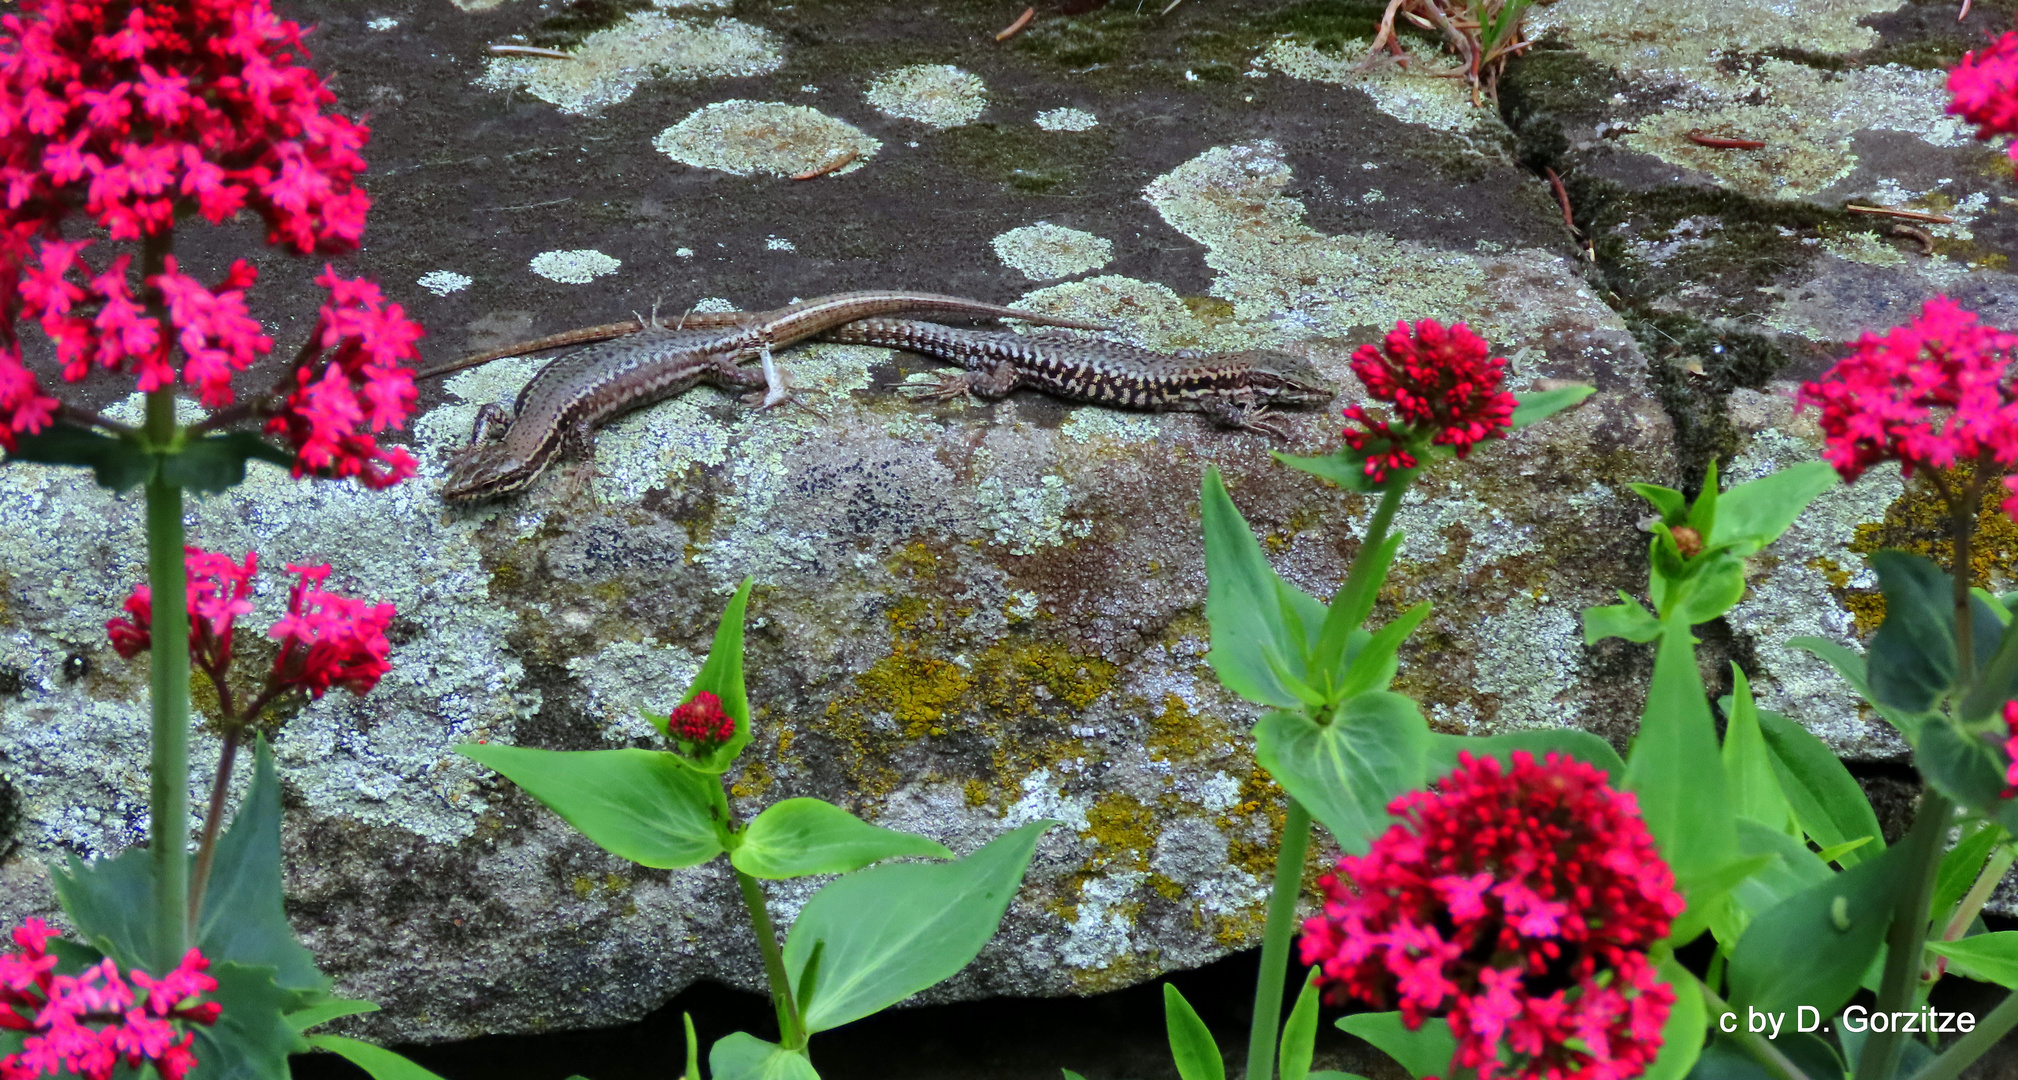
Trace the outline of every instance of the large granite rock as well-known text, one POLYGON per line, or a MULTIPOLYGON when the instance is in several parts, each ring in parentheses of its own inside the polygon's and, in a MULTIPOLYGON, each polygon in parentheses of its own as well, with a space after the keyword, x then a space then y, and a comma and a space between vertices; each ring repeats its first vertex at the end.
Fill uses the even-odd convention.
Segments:
MULTIPOLYGON (((604 855, 522 794, 449 751, 468 738, 565 749, 648 744, 638 708, 668 706, 696 668, 727 592, 754 577, 748 666, 759 738, 732 781, 739 810, 812 794, 967 851, 1021 821, 1056 818, 1001 934, 940 996, 1087 993, 1207 961, 1255 941, 1282 797, 1254 764, 1245 733, 1256 712, 1219 689, 1208 668, 1196 492, 1203 467, 1217 463, 1285 576, 1318 594, 1336 587, 1370 506, 1272 463, 1273 441, 1180 416, 1129 415, 1022 395, 988 406, 916 406, 885 388, 925 365, 878 350, 821 345, 787 354, 805 404, 760 414, 705 388, 609 426, 591 465, 561 470, 523 498, 471 512, 444 508, 433 488, 479 403, 511 397, 538 361, 505 361, 450 378, 412 428, 423 478, 387 493, 294 483, 273 471, 192 508, 193 541, 278 562, 334 562, 343 589, 399 605, 396 670, 366 699, 332 695, 290 719, 276 742, 289 801, 290 913, 345 992, 384 1004, 359 1030, 409 1040, 606 1023, 640 1015, 701 976, 756 987, 762 976, 722 867, 656 873, 604 855)), ((1306 356, 1357 400, 1346 357, 1401 318, 1464 319, 1510 357, 1516 386, 1571 379, 1600 387, 1587 405, 1424 477, 1399 516, 1408 538, 1380 610, 1437 605, 1404 654, 1400 682, 1444 731, 1578 725, 1622 742, 1638 712, 1648 660, 1635 646, 1581 644, 1579 610, 1645 584, 1636 479, 1677 484, 1744 433, 1740 474, 1814 453, 1759 377, 1713 368, 1714 393, 1683 393, 1685 361, 1646 349, 1660 317, 1711 318, 1617 286, 1632 257, 1659 268, 1675 258, 1599 246, 1597 268, 1582 260, 1545 185, 1521 168, 1535 111, 1475 109, 1454 80, 1355 69, 1378 6, 1186 3, 1164 18, 1118 6, 991 40, 1018 11, 989 4, 595 4, 421 0, 303 8, 349 107, 374 113, 371 243, 354 261, 431 326, 430 359, 664 305, 764 306, 849 287, 924 287, 1113 321, 1129 339, 1157 347, 1280 347, 1306 356), (486 42, 575 48, 574 62, 487 57, 486 42)), ((61 471, 0 469, 0 735, 19 846, 0 871, 7 915, 51 909, 43 858, 115 850, 144 836, 144 670, 107 649, 101 627, 141 571, 138 508, 61 471)), ((1890 751, 1835 695, 1794 682, 1772 644, 1790 632, 1850 632, 1844 589, 1863 587, 1844 544, 1896 496, 1868 479, 1762 564, 1755 605, 1711 651, 1765 660, 1778 701, 1851 752, 1890 751)), ((313 268, 269 257, 258 296, 285 329, 306 326, 313 268)), ((1560 0, 1561 50, 1610 31, 1598 0, 1560 0)), ((1509 103, 1596 77, 1597 62, 1550 74, 1535 60, 1509 103)), ((1330 412, 1296 418, 1291 449, 1332 446, 1339 420, 1330 412)), ((228 259, 240 237, 191 234, 191 259, 228 259)), ((787 921, 818 881, 778 889, 775 914, 787 921)))

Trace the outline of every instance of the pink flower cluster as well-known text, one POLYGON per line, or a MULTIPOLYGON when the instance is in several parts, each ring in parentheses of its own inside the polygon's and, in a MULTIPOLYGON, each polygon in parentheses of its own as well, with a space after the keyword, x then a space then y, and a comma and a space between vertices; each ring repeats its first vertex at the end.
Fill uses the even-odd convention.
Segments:
MULTIPOLYGON (((260 704, 280 692, 297 689, 319 699, 331 686, 342 686, 360 695, 369 692, 389 668, 387 630, 396 611, 391 604, 372 605, 321 590, 332 568, 287 566, 299 578, 289 592, 288 611, 267 633, 282 644, 260 704)), ((256 553, 248 553, 241 566, 226 556, 187 546, 189 638, 193 663, 220 681, 231 660, 235 617, 251 613, 250 581, 256 570, 256 553)), ((138 584, 123 605, 130 617, 110 619, 106 625, 114 650, 129 660, 151 647, 151 588, 138 584)))
MULTIPOLYGON (((2002 135, 2018 135, 2018 31, 2004 35, 1989 48, 1966 54, 1958 65, 1949 72, 1947 85, 1952 98, 1947 111, 1977 126, 1977 138, 1986 140, 2002 135)), ((2018 159, 2018 142, 2006 150, 2014 159, 2018 159)))
POLYGON ((137 969, 123 973, 109 957, 74 977, 53 973, 59 959, 46 951, 47 940, 57 935, 39 919, 31 918, 11 935, 21 951, 0 956, 0 1028, 29 1033, 21 1050, 0 1061, 0 1080, 32 1080, 36 1077, 69 1074, 92 1080, 110 1080, 121 1061, 129 1071, 150 1063, 164 1080, 181 1080, 198 1064, 190 1049, 194 1033, 176 1028, 174 1021, 211 1026, 222 1012, 219 1003, 191 1000, 218 987, 205 972, 210 961, 192 948, 177 967, 158 980, 137 969))
POLYGON ((1384 481, 1389 471, 1415 468, 1419 462, 1410 448, 1411 441, 1429 433, 1431 444, 1452 446, 1460 459, 1485 438, 1505 438, 1517 401, 1502 389, 1506 359, 1490 357, 1490 346, 1460 322, 1447 328, 1433 319, 1422 319, 1413 326, 1399 321, 1380 347, 1365 344, 1353 355, 1352 368, 1372 398, 1390 402, 1404 430, 1398 431, 1357 404, 1344 410, 1344 416, 1363 429, 1347 428, 1343 440, 1356 451, 1385 444, 1367 458, 1364 470, 1375 482, 1384 481))
POLYGON ((2006 786, 1999 796, 2007 799, 2018 795, 2018 701, 2005 702, 2002 715, 2006 726, 2006 738, 2003 743, 2003 749, 2010 760, 2005 774, 2006 786))
POLYGON ((401 305, 386 303, 375 283, 341 278, 329 267, 316 279, 331 295, 318 314, 317 326, 296 368, 296 383, 284 411, 268 421, 267 432, 283 437, 296 451, 295 475, 354 477, 371 489, 384 488, 412 476, 418 464, 402 447, 380 447, 371 433, 401 427, 417 401, 412 371, 405 363, 419 358, 415 345, 422 333, 420 325, 405 318, 401 305))
POLYGON ((667 729, 674 738, 693 744, 704 751, 727 742, 735 736, 735 721, 722 710, 718 696, 708 691, 698 691, 692 699, 676 708, 668 717, 667 729))
MULTIPOLYGON (((1852 353, 1799 391, 1800 402, 1820 407, 1819 425, 1825 436, 1824 457, 1850 482, 1879 461, 1898 461, 1909 478, 1918 468, 1941 469, 1982 461, 2007 469, 2018 464, 2018 387, 2014 387, 2012 367, 2018 336, 1982 325, 1977 316, 1942 296, 1926 302, 1919 317, 1880 336, 1866 333, 1854 344, 1852 353)), ((2018 518, 2018 478, 2006 478, 2005 485, 2014 492, 2003 504, 2004 511, 2018 518)))
POLYGON ((1322 915, 1307 922, 1301 945, 1304 963, 1317 965, 1333 999, 1349 996, 1399 1011, 1410 1030, 1432 1016, 1447 1016, 1458 1045, 1451 1069, 1473 1071, 1479 1080, 1622 1080, 1639 1075, 1658 1053, 1673 991, 1657 981, 1646 952, 1665 936, 1684 904, 1629 795, 1612 790, 1600 769, 1553 753, 1542 764, 1518 750, 1508 771, 1494 759, 1460 754, 1461 765, 1435 790, 1405 794, 1388 808, 1403 820, 1374 842, 1367 856, 1342 858, 1337 873, 1319 880, 1328 897, 1322 915))

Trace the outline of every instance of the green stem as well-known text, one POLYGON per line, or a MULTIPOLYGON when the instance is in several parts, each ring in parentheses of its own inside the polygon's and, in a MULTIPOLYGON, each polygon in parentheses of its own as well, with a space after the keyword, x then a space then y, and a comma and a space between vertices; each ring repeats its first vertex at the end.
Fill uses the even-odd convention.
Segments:
POLYGON ((1912 1076, 1909 1080, 1954 1080, 1965 1069, 1976 1061, 2018 1023, 2018 993, 2007 994, 2000 1004, 1978 1022, 1973 1030, 1959 1038, 1937 1057, 1912 1076))
POLYGON ((1265 925, 1260 970, 1257 980, 1246 1071, 1247 1080, 1267 1080, 1274 1074, 1276 1042, 1281 1021, 1281 1009, 1291 941, 1296 929, 1295 910, 1301 887, 1305 857, 1310 840, 1312 819, 1307 809, 1291 797, 1288 804, 1265 925))
POLYGON ((750 916, 763 959, 780 1027, 780 1044, 788 1049, 803 1049, 807 1041, 797 1010, 796 1000, 777 940, 776 933, 767 911, 765 896, 760 883, 740 870, 733 870, 750 916))
MULTIPOLYGON (((150 633, 152 730, 150 838, 154 877, 156 963, 173 966, 188 948, 188 860, 190 685, 182 490, 157 476, 145 483, 152 616, 150 633)), ((147 397, 147 437, 156 447, 167 445, 174 436, 174 393, 165 389, 152 392, 147 397)))
MULTIPOLYGON (((202 904, 214 860, 216 846, 236 755, 244 729, 240 726, 233 726, 226 732, 202 830, 189 889, 188 918, 192 937, 201 914, 202 904)), ((222 711, 229 716, 228 704, 222 711)))
MULTIPOLYGON (((1887 936, 1887 958, 1874 1012, 1908 1011, 1913 1007, 1921 982, 1922 957, 1929 921, 1929 907, 1946 836, 1953 823, 1954 804, 1930 786, 1925 788, 1913 827, 1902 841, 1906 880, 1896 903, 1887 936)), ((1861 1080, 1891 1080, 1903 1049, 1903 1037, 1896 1029, 1872 1033, 1865 1045, 1854 1073, 1861 1080)))
MULTIPOLYGON (((1730 1035, 1741 1048, 1777 1080, 1810 1080, 1802 1070, 1759 1032, 1741 1031, 1730 1035)), ((1698 982, 1703 997, 1710 1010, 1712 1021, 1730 1011, 1727 1003, 1707 984, 1698 982)))
POLYGON ((1393 518, 1409 485, 1408 479, 1392 478, 1369 522, 1366 533, 1349 569, 1347 578, 1334 600, 1359 596, 1363 589, 1367 594, 1361 604, 1364 609, 1354 613, 1353 625, 1362 624, 1371 609, 1373 598, 1368 579, 1379 571, 1371 554, 1386 544, 1393 518))

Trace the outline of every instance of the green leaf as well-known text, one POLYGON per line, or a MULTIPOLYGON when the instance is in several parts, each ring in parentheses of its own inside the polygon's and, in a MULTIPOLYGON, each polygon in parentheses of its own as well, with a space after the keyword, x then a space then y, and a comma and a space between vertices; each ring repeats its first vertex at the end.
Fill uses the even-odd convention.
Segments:
POLYGON ((197 945, 211 958, 274 968, 274 983, 286 990, 311 992, 318 997, 330 990, 331 980, 317 969, 313 955, 298 941, 284 911, 279 788, 271 750, 263 735, 256 737, 253 780, 229 827, 219 839, 197 929, 197 945))
POLYGON ((1307 1074, 1304 1080, 1368 1080, 1360 1075, 1334 1070, 1318 1070, 1307 1074))
POLYGON ((1323 624, 1319 645, 1312 655, 1311 669, 1318 672, 1331 672, 1354 657, 1350 644, 1372 610, 1372 606, 1404 539, 1402 531, 1392 530, 1376 550, 1363 552, 1355 558, 1355 566, 1364 560, 1366 572, 1356 582, 1349 574, 1347 581, 1334 596, 1323 624))
POLYGON ((1650 584, 1650 592, 1665 621, 1672 625, 1692 626, 1711 621, 1721 616, 1742 599, 1744 588, 1744 562, 1726 551, 1702 556, 1692 562, 1687 577, 1669 582, 1657 574, 1650 584))
POLYGON ((178 452, 163 455, 161 461, 162 475, 165 480, 187 490, 204 493, 221 492, 245 481, 247 459, 255 458, 291 469, 295 461, 295 455, 269 444, 252 432, 231 432, 209 435, 187 441, 178 452))
POLYGON ((1797 1005, 1810 1005, 1828 1016, 1848 1001, 1883 942, 1893 905, 1907 875, 1894 849, 1796 893, 1753 920, 1732 954, 1727 971, 1733 1007, 1753 1006, 1762 1010, 1792 1012, 1797 1005))
POLYGON ((1766 747, 1749 685, 1741 668, 1733 662, 1734 693, 1727 715, 1726 731, 1721 751, 1733 812, 1741 819, 1750 819, 1777 830, 1786 830, 1793 822, 1792 810, 1779 784, 1770 753, 1766 747))
MULTIPOLYGON (((1834 863, 1839 861, 1843 855, 1863 848, 1876 838, 1869 836, 1864 836, 1844 843, 1820 848, 1815 853, 1817 858, 1826 863, 1834 863)), ((1844 862, 1845 866, 1854 864, 1854 862, 1844 862)))
POLYGON ((683 1024, 686 1049, 686 1068, 680 1080, 702 1080, 699 1062, 699 1048, 695 1027, 690 1013, 683 1012, 683 1024))
POLYGON ((1166 982, 1163 987, 1168 1038, 1175 1064, 1182 1080, 1225 1080, 1224 1062, 1210 1031, 1174 985, 1166 982))
POLYGON ((1978 810, 1994 818, 2008 829, 2018 827, 2018 801, 2000 798, 2005 785, 2006 765, 1999 750, 1983 738, 1961 732, 1946 719, 1935 719, 1923 725, 1913 759, 1922 776, 1945 795, 1964 806, 1978 810))
POLYGON ((166 957, 172 948, 158 948, 153 937, 153 872, 150 852, 142 848, 130 848, 113 858, 98 858, 87 863, 67 853, 61 865, 51 865, 51 880, 63 909, 85 942, 112 958, 123 968, 138 967, 151 972, 167 972, 179 960, 166 957))
POLYGON ((1385 481, 1375 482, 1365 471, 1368 450, 1356 451, 1349 447, 1342 447, 1330 455, 1311 457, 1272 452, 1272 456, 1280 463, 1330 481, 1346 491, 1365 494, 1378 493, 1391 486, 1411 481, 1416 470, 1390 471, 1385 481))
POLYGON ((1086 1080, 1082 1075, 1068 1069, 1061 1069, 1064 1080, 1086 1080))
POLYGON ((2018 698, 2018 624, 2008 618, 2009 612, 2000 601, 1986 600, 1981 589, 1971 591, 1975 603, 1990 609, 1994 615, 2005 620, 1998 646, 1989 661, 1979 668, 1975 684, 1970 688, 1957 712, 1957 718, 1967 722, 1986 720, 2008 701, 2018 698))
POLYGON ((1574 385, 1538 392, 1519 392, 1514 394, 1517 404, 1511 419, 1511 428, 1518 430, 1578 404, 1596 392, 1595 386, 1574 385))
POLYGON ((1627 757, 1626 788, 1635 793, 1645 822, 1678 879, 1687 879, 1729 862, 1735 853, 1734 818, 1726 794, 1724 772, 1713 721, 1695 661, 1692 639, 1685 629, 1671 621, 1658 646, 1652 680, 1640 728, 1627 757))
MULTIPOLYGON (((730 600, 719 622, 709 655, 679 704, 685 704, 702 691, 713 693, 720 701, 723 712, 735 721, 735 733, 730 740, 703 756, 692 760, 694 767, 703 772, 719 775, 728 771, 750 740, 749 709, 743 667, 744 627, 752 580, 746 576, 730 600)), ((665 730, 662 721, 654 724, 665 730)))
POLYGON ((1929 951, 1949 958, 1951 970, 1968 978, 2000 985, 2010 989, 2018 989, 2018 930, 1982 934, 1953 941, 1928 940, 1926 947, 1929 951))
POLYGON ((793 798, 774 804, 755 816, 743 833, 742 844, 730 852, 730 862, 738 869, 757 878, 784 879, 819 874, 847 873, 886 859, 910 856, 950 859, 953 852, 930 838, 871 825, 844 810, 814 798, 793 798))
POLYGON ((2010 834, 1996 823, 1982 822, 1980 827, 1966 833, 1960 842, 1944 856, 1939 865, 1935 890, 1930 910, 1937 916, 1945 919, 1971 888, 1996 845, 2010 834))
POLYGON ((735 1032, 717 1041, 710 1049, 709 1066, 712 1080, 819 1080, 818 1075, 805 1055, 741 1032, 735 1032))
POLYGON ((945 864, 888 864, 849 874, 824 887, 807 903, 790 929, 783 958, 794 980, 802 978, 815 943, 823 943, 821 971, 803 1017, 808 1033, 831 1029, 897 1003, 957 973, 972 960, 995 931, 1020 882, 1039 837, 1058 822, 1037 821, 1002 836, 965 858, 945 864))
POLYGON ((401 1055, 370 1043, 335 1035, 323 1034, 309 1037, 308 1041, 314 1048, 338 1054, 367 1073, 375 1080, 442 1080, 437 1075, 401 1055))
POLYGON ((1756 553, 1783 534, 1807 505, 1838 482, 1838 472, 1826 462, 1815 461, 1794 465, 1769 475, 1734 486, 1720 495, 1714 526, 1705 538, 1706 549, 1727 546, 1740 557, 1756 553))
POLYGON ((562 752, 487 744, 459 744, 455 751, 505 775, 608 852, 648 867, 667 869, 702 864, 724 850, 718 826, 728 817, 719 780, 685 765, 672 753, 632 749, 562 752))
POLYGON ((1589 607, 1583 611, 1584 641, 1588 645, 1614 636, 1638 643, 1644 643, 1656 639, 1662 631, 1661 623, 1640 603, 1622 591, 1618 594, 1622 602, 1616 605, 1589 607))
POLYGON ((1309 972, 1289 1017, 1284 1025, 1279 1046, 1280 1075, 1283 1080, 1302 1080, 1309 1071, 1313 1056, 1319 1016, 1318 968, 1312 967, 1309 972))
POLYGON ((379 1011, 379 1006, 371 1001, 340 999, 331 999, 287 1013, 284 1018, 296 1031, 304 1031, 342 1017, 379 1011))
POLYGON ((1806 651, 1829 663, 1860 697, 1910 741, 1916 740, 1919 726, 1928 714, 1895 709, 1876 700, 1866 678, 1866 660, 1864 655, 1825 638, 1802 636, 1788 639, 1788 646, 1806 651))
MULTIPOLYGON (((1869 556, 1886 600, 1886 620, 1872 639, 1867 655, 1867 677, 1876 702, 1911 713, 1926 712, 1951 688, 1955 675, 1955 632, 1953 579, 1928 559, 1906 552, 1886 549, 1869 556)), ((1976 669, 1985 667, 1996 653, 2004 629, 1988 605, 1972 596, 1971 601, 1976 669)))
POLYGON ((1801 891, 1832 879, 1835 873, 1802 841, 1783 831, 1745 817, 1736 821, 1740 851, 1747 856, 1770 856, 1770 864, 1751 873, 1731 889, 1722 917, 1713 917, 1712 928, 1720 942, 1734 947, 1751 921, 1801 891))
POLYGON ((1599 768, 1607 773, 1611 783, 1616 785, 1625 772, 1625 763, 1607 742, 1591 733, 1575 729, 1528 729, 1491 736, 1463 736, 1432 732, 1426 778, 1433 781, 1448 775, 1459 766, 1459 752, 1469 752, 1475 757, 1491 756, 1510 767, 1513 751, 1526 750, 1538 761, 1544 761, 1549 753, 1559 753, 1599 768))
POLYGON ((1658 965, 1659 981, 1671 987, 1675 999, 1663 1028, 1661 1051, 1642 1075, 1642 1080, 1680 1080, 1688 1075, 1702 1050, 1708 1025, 1707 1009, 1697 979, 1670 955, 1658 965))
POLYGON ((107 436, 77 425, 57 422, 37 433, 16 435, 16 448, 7 454, 6 460, 90 467, 99 486, 119 492, 145 482, 153 475, 159 459, 132 440, 107 436))
POLYGON ((1206 613, 1211 629, 1211 649, 1207 657, 1224 686, 1252 702, 1286 708, 1302 708, 1313 693, 1304 677, 1304 650, 1281 604, 1281 589, 1288 588, 1270 568, 1252 532, 1227 493, 1215 466, 1206 470, 1201 499, 1208 587, 1206 613))
POLYGON ((1638 482, 1629 484, 1632 490, 1652 504, 1664 523, 1672 525, 1687 521, 1688 505, 1684 492, 1662 486, 1638 482))
POLYGON ((199 1066, 189 1075, 194 1080, 288 1080, 288 1055, 308 1051, 310 1044, 286 1020, 283 1011, 292 994, 273 983, 273 968, 228 962, 212 962, 207 972, 219 985, 209 996, 222 1007, 217 1021, 209 1026, 195 1026, 194 1052, 199 1066))
POLYGON ((1345 700, 1370 691, 1385 690, 1398 670, 1397 652, 1400 646, 1431 610, 1431 604, 1426 601, 1416 604, 1373 634, 1351 659, 1333 695, 1336 700, 1345 700))
POLYGON ((1717 462, 1713 459, 1708 463, 1704 480, 1695 503, 1691 506, 1685 523, 1698 530, 1702 537, 1706 550, 1711 550, 1709 542, 1714 530, 1720 495, 1717 462))
POLYGON ((1884 844, 1876 815, 1862 789, 1828 746, 1799 723, 1769 711, 1755 713, 1779 785, 1801 830, 1821 847, 1834 847, 1866 836, 1872 839, 1866 847, 1845 851, 1840 857, 1845 868, 1882 855, 1884 844))
POLYGON ((1456 1052, 1456 1043, 1447 1022, 1440 1018, 1426 1018, 1419 1029, 1411 1031, 1404 1026, 1399 1012, 1352 1014, 1336 1020, 1337 1027, 1368 1042, 1394 1059, 1412 1076, 1419 1080, 1424 1077, 1445 1075, 1456 1052))
POLYGON ((1383 690, 1358 695, 1341 706, 1330 724, 1320 726, 1303 714, 1277 711, 1264 716, 1254 729, 1257 761, 1333 835, 1348 854, 1365 854, 1373 837, 1388 828, 1386 807, 1393 797, 1423 785, 1431 736, 1414 700, 1383 690))
POLYGON ((1691 942, 1713 922, 1726 914, 1725 900, 1731 892, 1753 875, 1770 870, 1777 860, 1775 855, 1738 855, 1724 863, 1698 871, 1687 878, 1677 878, 1677 887, 1688 900, 1684 914, 1673 921, 1667 941, 1677 947, 1691 942))

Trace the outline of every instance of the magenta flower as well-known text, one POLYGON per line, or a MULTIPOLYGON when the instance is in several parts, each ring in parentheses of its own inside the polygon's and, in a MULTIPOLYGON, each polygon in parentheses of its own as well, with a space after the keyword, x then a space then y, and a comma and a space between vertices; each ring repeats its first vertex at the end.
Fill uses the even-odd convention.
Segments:
MULTIPOLYGON (((387 670, 390 645, 384 634, 396 612, 391 604, 370 604, 323 591, 320 587, 331 571, 330 566, 289 567, 300 578, 289 592, 288 612, 269 629, 267 635, 281 642, 281 651, 269 673, 266 688, 242 719, 248 720, 275 697, 296 690, 318 699, 331 687, 341 686, 361 695, 370 691, 387 670)), ((256 570, 256 553, 248 553, 242 566, 225 556, 187 547, 191 662, 210 676, 231 711, 224 675, 232 660, 235 617, 251 613, 250 582, 256 570)), ((105 624, 115 651, 129 660, 151 647, 151 589, 139 584, 123 605, 130 617, 112 619, 105 624)))
MULTIPOLYGON (((2002 135, 2018 134, 2018 31, 2004 35, 1989 48, 1966 54, 1958 65, 1949 72, 1947 86, 1953 97, 1947 111, 1977 126, 1977 138, 1986 140, 2002 135)), ((2006 150, 2014 159, 2018 159, 2018 142, 2006 150)))
POLYGON ((1332 1000, 1350 997, 1398 1010, 1412 1030, 1430 1016, 1447 1017, 1459 1045, 1450 1069, 1471 1071, 1480 1080, 1624 1080, 1639 1075, 1658 1053, 1673 992, 1657 981, 1648 954, 1684 906, 1629 793, 1616 792, 1593 766, 1553 753, 1542 764, 1518 750, 1508 771, 1494 759, 1460 754, 1461 766, 1433 790, 1408 793, 1388 807, 1402 821, 1376 840, 1366 856, 1341 858, 1337 873, 1319 880, 1328 897, 1321 915, 1306 922, 1301 947, 1304 963, 1317 965, 1332 1000))
POLYGON ((1431 444, 1452 446, 1460 459, 1484 439, 1506 437, 1517 401, 1502 389, 1506 359, 1490 357, 1490 346, 1460 322, 1447 328, 1433 319, 1422 319, 1413 326, 1399 321, 1380 347, 1365 344, 1353 354, 1352 367, 1371 398, 1391 402, 1400 430, 1372 417, 1362 405, 1346 408, 1343 415, 1362 429, 1347 427, 1343 440, 1356 451, 1376 447, 1364 465, 1366 475, 1380 483, 1391 470, 1413 469, 1419 462, 1410 446, 1426 436, 1431 444))
POLYGON ((2010 701, 2005 703, 2002 714, 2006 727, 2006 738, 2003 742, 2003 749, 2010 760, 2005 776, 2006 786, 1999 796, 2008 799, 2018 794, 2018 701, 2010 701))
POLYGON ((177 967, 158 980, 137 969, 124 972, 108 957, 75 976, 55 975, 57 958, 46 951, 46 942, 57 934, 39 919, 31 918, 11 935, 21 951, 0 955, 0 1028, 28 1033, 21 1050, 0 1060, 0 1080, 24 1080, 67 1073, 90 1080, 109 1080, 122 1062, 129 1071, 150 1063, 164 1080, 181 1080, 197 1065, 187 1024, 213 1025, 222 1012, 218 1002, 195 1000, 218 987, 216 981, 205 973, 210 961, 192 948, 177 967))
MULTIPOLYGON (((1919 317, 1880 336, 1864 334, 1850 353, 1816 381, 1802 385, 1799 402, 1819 407, 1825 457, 1848 482, 1876 463, 1897 460, 1908 478, 1918 469, 1946 470, 1960 463, 1985 463, 2008 468, 2018 463, 2018 392, 2014 392, 2011 367, 2018 336, 1982 325, 1976 315, 1941 296, 1925 303, 1919 317)), ((2003 505, 2005 512, 2018 518, 2018 485, 2009 477, 2004 483, 2015 492, 2003 505)))
POLYGON ((692 699, 676 708, 667 718, 667 729, 674 738, 693 745, 703 753, 729 741, 735 735, 735 721, 722 710, 718 696, 708 691, 698 691, 692 699))

